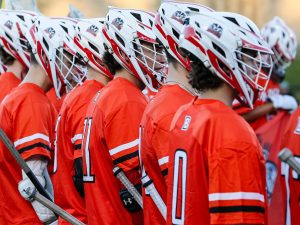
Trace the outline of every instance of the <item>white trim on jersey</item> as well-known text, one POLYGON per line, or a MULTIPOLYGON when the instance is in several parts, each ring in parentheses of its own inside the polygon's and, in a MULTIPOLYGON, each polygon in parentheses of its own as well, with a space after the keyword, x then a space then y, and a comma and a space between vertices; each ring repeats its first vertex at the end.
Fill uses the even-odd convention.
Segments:
POLYGON ((229 192, 227 193, 215 193, 209 194, 209 201, 229 200, 257 200, 262 202, 266 202, 265 201, 264 195, 260 194, 261 193, 249 192, 229 192))
POLYGON ((159 166, 160 166, 169 162, 169 156, 164 156, 166 157, 163 157, 158 160, 159 166))
POLYGON ((41 133, 35 133, 37 134, 33 134, 33 135, 22 138, 14 142, 15 147, 16 147, 27 142, 33 141, 33 140, 37 139, 41 139, 45 141, 50 142, 49 137, 50 136, 47 136, 41 133))
POLYGON ((83 134, 75 134, 77 135, 73 135, 75 136, 71 138, 71 141, 73 145, 77 140, 82 140, 83 136, 83 134))
POLYGON ((285 219, 286 217, 285 225, 291 225, 291 217, 290 200, 290 195, 289 178, 289 171, 290 167, 287 163, 281 162, 281 169, 283 176, 284 174, 286 189, 286 200, 285 205, 286 203, 285 219))
POLYGON ((110 150, 109 151, 109 152, 111 156, 120 152, 136 146, 139 144, 139 139, 137 139, 133 141, 125 144, 120 145, 110 150))

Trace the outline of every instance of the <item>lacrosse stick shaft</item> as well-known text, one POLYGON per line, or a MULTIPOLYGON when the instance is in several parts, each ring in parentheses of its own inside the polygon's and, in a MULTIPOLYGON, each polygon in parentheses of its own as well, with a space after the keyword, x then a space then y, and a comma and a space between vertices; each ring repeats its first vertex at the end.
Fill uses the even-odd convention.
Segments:
POLYGON ((49 200, 52 201, 52 200, 49 194, 44 188, 38 180, 25 161, 21 156, 3 130, 0 127, 0 137, 2 141, 10 152, 19 165, 26 174, 27 176, 39 192, 49 200))
POLYGON ((144 175, 142 179, 143 186, 145 189, 150 195, 150 196, 159 210, 164 219, 166 220, 166 216, 167 212, 166 205, 157 190, 153 183, 153 182, 149 177, 148 175, 144 175))
POLYGON ((281 161, 285 162, 300 175, 300 165, 293 156, 292 152, 287 148, 284 148, 283 150, 279 152, 278 156, 281 161))
POLYGON ((86 225, 80 221, 76 218, 67 212, 51 201, 50 201, 39 193, 40 192, 34 192, 36 193, 32 193, 32 198, 40 203, 58 215, 66 221, 72 224, 73 225, 86 225))
POLYGON ((142 209, 143 207, 142 199, 141 195, 134 186, 128 179, 122 169, 116 166, 113 168, 113 172, 114 174, 120 181, 125 187, 128 191, 133 197, 140 206, 142 209))

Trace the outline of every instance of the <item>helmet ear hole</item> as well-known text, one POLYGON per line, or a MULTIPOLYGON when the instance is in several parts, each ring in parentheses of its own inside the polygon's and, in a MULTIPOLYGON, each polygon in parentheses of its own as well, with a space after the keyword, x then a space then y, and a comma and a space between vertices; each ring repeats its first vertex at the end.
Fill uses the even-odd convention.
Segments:
POLYGON ((179 37, 180 37, 179 33, 173 28, 172 29, 173 34, 177 39, 179 42, 179 37))
POLYGON ((44 37, 42 41, 43 41, 43 43, 49 52, 49 46, 44 37))
POLYGON ((213 48, 220 54, 225 58, 226 58, 226 54, 225 53, 216 43, 212 42, 213 48))
POLYGON ((225 74, 230 78, 232 77, 230 73, 230 69, 222 62, 223 61, 217 60, 219 66, 222 70, 222 72, 223 70, 225 74))
POLYGON ((123 39, 116 33, 115 34, 116 39, 120 42, 123 47, 125 47, 125 43, 123 39))

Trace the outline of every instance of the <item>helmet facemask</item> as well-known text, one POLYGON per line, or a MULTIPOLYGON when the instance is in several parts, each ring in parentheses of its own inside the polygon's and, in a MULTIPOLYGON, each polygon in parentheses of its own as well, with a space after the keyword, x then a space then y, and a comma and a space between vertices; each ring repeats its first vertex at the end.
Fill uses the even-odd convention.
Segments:
POLYGON ((274 55, 272 56, 274 67, 274 71, 277 75, 277 73, 283 77, 286 70, 291 64, 292 59, 289 59, 284 53, 281 49, 279 43, 278 45, 278 41, 275 46, 272 49, 272 50, 274 53, 274 55))
POLYGON ((86 64, 81 57, 77 55, 69 49, 61 47, 56 50, 55 64, 56 68, 56 69, 60 75, 63 79, 64 83, 65 83, 67 92, 71 91, 77 84, 82 84, 86 76, 87 72, 87 68, 86 64))
POLYGON ((131 45, 131 49, 135 54, 135 58, 143 72, 146 78, 150 85, 156 88, 164 83, 166 79, 167 74, 166 76, 167 61, 164 47, 156 42, 151 42, 136 38, 132 41, 131 45), (157 83, 158 84, 154 84, 154 82, 157 83))
POLYGON ((272 70, 272 58, 270 54, 268 54, 256 50, 248 49, 243 48, 242 50, 235 50, 236 60, 238 64, 238 69, 241 74, 242 74, 243 78, 246 78, 247 83, 248 83, 256 89, 260 91, 264 91, 266 89, 272 70))

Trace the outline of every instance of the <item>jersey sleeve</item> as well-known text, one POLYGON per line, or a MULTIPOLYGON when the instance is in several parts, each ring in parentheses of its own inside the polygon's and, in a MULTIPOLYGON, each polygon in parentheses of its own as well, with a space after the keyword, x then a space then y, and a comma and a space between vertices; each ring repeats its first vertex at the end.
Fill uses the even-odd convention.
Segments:
POLYGON ((87 110, 87 107, 84 105, 79 106, 81 107, 76 107, 75 109, 71 109, 72 111, 68 117, 67 123, 70 129, 71 138, 70 142, 71 141, 73 147, 74 153, 74 159, 76 159, 82 157, 82 150, 81 152, 83 134, 84 124, 85 115, 87 110))
POLYGON ((225 145, 208 155, 209 173, 209 207, 211 222, 211 224, 265 224, 265 212, 267 201, 266 197, 264 160, 259 147, 251 143, 237 142, 225 145))
POLYGON ((51 108, 48 104, 38 101, 33 102, 27 102, 20 107, 18 109, 13 115, 14 119, 13 120, 13 128, 14 132, 13 137, 13 141, 16 148, 25 160, 34 155, 42 155, 50 158, 51 147, 52 129, 52 119, 51 108))
POLYGON ((109 150, 109 153, 113 161, 113 163, 121 168, 125 171, 136 169, 139 165, 138 155, 139 135, 139 125, 145 108, 145 104, 137 102, 126 102, 126 104, 123 104, 113 117, 105 125, 105 129, 104 131, 106 139, 106 144, 109 150))

